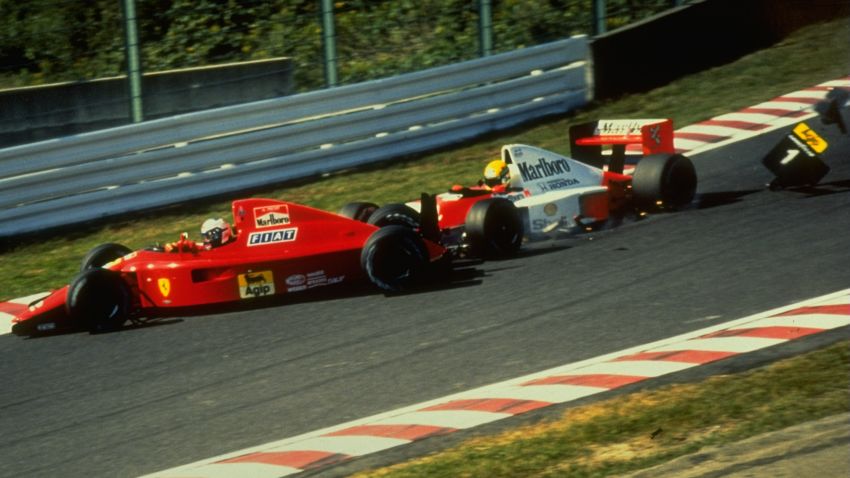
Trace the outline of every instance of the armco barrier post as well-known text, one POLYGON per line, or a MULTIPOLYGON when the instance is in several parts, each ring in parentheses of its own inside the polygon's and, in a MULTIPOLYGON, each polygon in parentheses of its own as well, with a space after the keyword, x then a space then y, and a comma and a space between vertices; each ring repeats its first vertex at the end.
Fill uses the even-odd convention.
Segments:
POLYGON ((321 0, 322 20, 322 28, 325 68, 325 75, 326 87, 334 87, 337 83, 337 60, 333 11, 333 0, 321 0))
POLYGON ((492 4, 491 0, 479 0, 479 55, 483 57, 492 54, 492 4))
POLYGON ((143 120, 142 97, 142 79, 140 62, 138 32, 137 28, 136 17, 135 0, 123 0, 122 4, 125 27, 125 48, 127 63, 127 74, 129 90, 131 118, 134 123, 138 123, 143 120))

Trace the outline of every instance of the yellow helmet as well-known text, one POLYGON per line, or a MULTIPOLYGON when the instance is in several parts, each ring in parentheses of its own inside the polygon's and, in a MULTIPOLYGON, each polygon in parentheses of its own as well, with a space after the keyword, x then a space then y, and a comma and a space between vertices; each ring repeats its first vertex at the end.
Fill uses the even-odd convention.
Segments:
POLYGON ((484 180, 485 184, 491 187, 501 184, 507 183, 509 180, 509 172, 506 162, 500 159, 496 159, 488 163, 484 170, 484 180))

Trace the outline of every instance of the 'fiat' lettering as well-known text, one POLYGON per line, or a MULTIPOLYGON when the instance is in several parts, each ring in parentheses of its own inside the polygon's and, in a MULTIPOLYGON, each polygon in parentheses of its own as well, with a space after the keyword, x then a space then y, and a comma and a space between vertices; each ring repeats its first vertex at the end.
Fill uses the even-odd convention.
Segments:
POLYGON ((290 228, 286 229, 281 229, 263 232, 255 232, 251 233, 248 239, 248 246, 257 246, 277 243, 294 241, 296 238, 298 228, 290 228))

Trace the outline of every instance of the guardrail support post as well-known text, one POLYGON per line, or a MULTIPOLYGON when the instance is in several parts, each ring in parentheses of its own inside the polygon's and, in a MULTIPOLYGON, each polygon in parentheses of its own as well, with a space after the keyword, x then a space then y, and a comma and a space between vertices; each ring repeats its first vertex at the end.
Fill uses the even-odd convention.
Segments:
POLYGON ((322 28, 325 68, 325 77, 326 87, 333 87, 337 85, 337 58, 333 12, 333 0, 321 0, 322 28))
POLYGON ((491 0, 479 0, 479 55, 482 57, 492 55, 492 4, 491 0))
POLYGON ((127 74, 129 90, 131 119, 134 124, 143 121, 142 91, 142 80, 138 33, 136 18, 135 0, 122 0, 125 32, 125 56, 127 64, 127 74))
POLYGON ((606 24, 606 0, 593 0, 592 15, 592 23, 593 21, 592 30, 594 35, 599 35, 605 33, 607 29, 606 24))

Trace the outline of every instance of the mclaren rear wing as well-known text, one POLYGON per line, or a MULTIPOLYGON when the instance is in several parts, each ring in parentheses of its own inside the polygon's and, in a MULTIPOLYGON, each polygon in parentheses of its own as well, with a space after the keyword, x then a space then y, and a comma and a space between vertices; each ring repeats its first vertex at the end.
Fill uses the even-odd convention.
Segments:
POLYGON ((640 145, 643 156, 661 153, 675 154, 673 139, 673 124, 671 119, 649 119, 617 120, 604 119, 572 126, 569 131, 571 143, 571 156, 575 159, 586 163, 601 169, 608 161, 608 170, 622 174, 625 162, 626 146, 631 145, 640 145), (610 156, 602 154, 605 146, 610 147, 611 152, 610 156))

